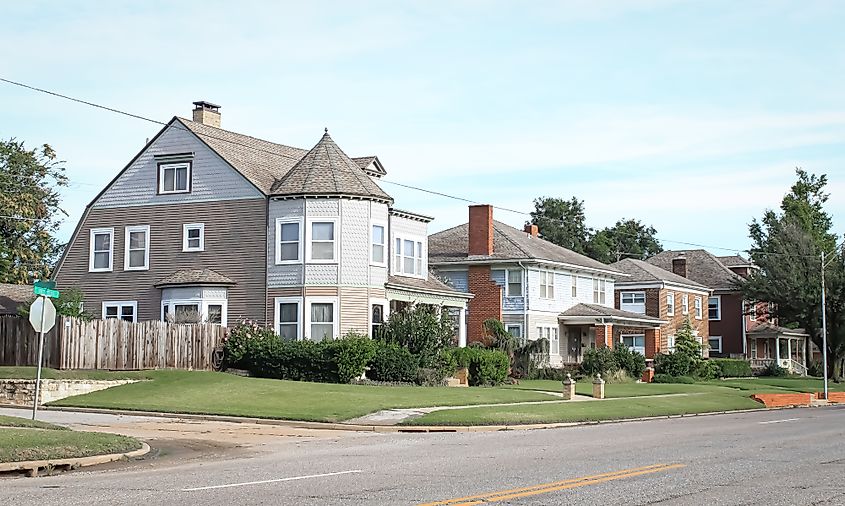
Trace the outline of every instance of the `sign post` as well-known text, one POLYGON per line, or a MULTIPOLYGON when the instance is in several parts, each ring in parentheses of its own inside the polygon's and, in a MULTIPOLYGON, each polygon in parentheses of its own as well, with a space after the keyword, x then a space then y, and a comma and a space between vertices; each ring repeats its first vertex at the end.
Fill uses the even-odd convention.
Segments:
POLYGON ((36 419, 40 393, 41 379, 45 333, 52 329, 55 324, 56 315, 56 311, 54 306, 48 297, 58 297, 59 292, 54 289, 55 283, 51 282, 36 282, 34 288, 34 292, 40 296, 30 305, 29 320, 35 330, 40 333, 35 394, 33 405, 32 420, 36 419))

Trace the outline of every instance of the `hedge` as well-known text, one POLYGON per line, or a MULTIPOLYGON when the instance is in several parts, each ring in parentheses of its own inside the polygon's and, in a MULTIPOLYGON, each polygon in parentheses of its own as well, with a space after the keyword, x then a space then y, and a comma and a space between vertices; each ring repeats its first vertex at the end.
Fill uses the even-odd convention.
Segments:
POLYGON ((714 358, 709 360, 719 368, 718 375, 720 378, 731 377, 748 377, 752 376, 752 369, 749 361, 738 359, 724 359, 714 358))
POLYGON ((369 365, 367 373, 368 379, 385 382, 412 382, 417 381, 419 364, 417 359, 407 349, 395 344, 391 344, 380 341, 374 341, 374 353, 369 365))
POLYGON ((694 384, 695 380, 691 377, 687 376, 675 376, 667 374, 655 374, 653 379, 653 383, 667 383, 690 384, 694 384))
POLYGON ((457 367, 464 367, 468 369, 469 381, 470 386, 492 386, 504 383, 507 378, 510 361, 508 355, 498 350, 491 350, 478 347, 467 347, 465 348, 456 348, 449 351, 454 358, 457 367))

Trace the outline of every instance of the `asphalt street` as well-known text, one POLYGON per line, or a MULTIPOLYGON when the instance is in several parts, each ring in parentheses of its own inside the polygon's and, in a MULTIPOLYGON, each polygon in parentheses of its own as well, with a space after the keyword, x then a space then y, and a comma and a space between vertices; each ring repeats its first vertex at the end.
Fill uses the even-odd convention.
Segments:
POLYGON ((618 504, 811 505, 845 504, 845 406, 808 409, 796 409, 597 425, 547 430, 471 433, 409 434, 363 434, 315 439, 283 438, 247 455, 173 462, 169 465, 149 466, 142 462, 103 470, 79 471, 51 477, 0 479, 0 504, 18 505, 147 504, 202 504, 206 505, 269 504, 313 505, 426 504, 458 505, 483 504, 543 505, 560 504, 618 504))

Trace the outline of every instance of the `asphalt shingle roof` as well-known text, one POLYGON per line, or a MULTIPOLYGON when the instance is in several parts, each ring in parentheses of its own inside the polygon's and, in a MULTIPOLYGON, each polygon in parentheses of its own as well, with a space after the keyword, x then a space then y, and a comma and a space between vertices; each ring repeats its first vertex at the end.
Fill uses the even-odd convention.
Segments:
POLYGON ((32 285, 21 285, 0 283, 0 315, 5 314, 17 314, 17 308, 21 305, 27 302, 34 297, 32 285))
POLYGON ((715 290, 722 290, 731 291, 736 290, 736 284, 742 281, 741 277, 732 271, 715 256, 704 250, 678 250, 674 251, 664 251, 646 260, 648 263, 672 271, 672 260, 682 254, 686 256, 686 266, 687 278, 695 282, 715 290))
POLYGON ((560 316, 569 317, 599 317, 633 319, 657 322, 663 321, 654 317, 643 314, 630 312, 595 304, 580 303, 563 312, 560 316))
POLYGON ((368 173, 372 173, 373 175, 382 176, 386 175, 386 171, 380 164, 377 160, 377 156, 367 156, 365 157, 353 157, 352 160, 363 170, 368 173), (370 163, 376 162, 371 169, 370 167, 370 163))
POLYGON ((392 203, 392 198, 386 193, 351 159, 340 149, 326 132, 317 144, 306 154, 282 177, 273 185, 271 191, 271 195, 347 195, 374 198, 392 203))
POLYGON ((159 281, 154 285, 157 287, 172 285, 199 285, 203 284, 226 285, 233 285, 236 283, 229 278, 217 272, 210 269, 183 269, 175 272, 159 281))
POLYGON ((386 286, 391 287, 402 288, 414 291, 424 292, 450 293, 458 297, 472 298, 472 295, 465 292, 461 292, 439 280, 434 274, 430 273, 426 279, 414 278, 410 277, 389 275, 386 286))
POLYGON ((705 290, 708 288, 701 284, 662 268, 639 259, 626 258, 610 265, 630 276, 619 280, 619 283, 642 282, 653 282, 657 281, 685 285, 705 290))
POLYGON ((489 256, 468 255, 468 236, 469 224, 467 223, 439 232, 429 236, 429 262, 432 264, 490 260, 544 260, 612 272, 620 272, 613 267, 550 242, 538 237, 534 237, 523 231, 494 220, 494 241, 493 254, 489 256))
POLYGON ((752 263, 751 261, 745 258, 740 255, 733 255, 729 256, 721 256, 715 257, 727 267, 743 267, 751 265, 752 263))

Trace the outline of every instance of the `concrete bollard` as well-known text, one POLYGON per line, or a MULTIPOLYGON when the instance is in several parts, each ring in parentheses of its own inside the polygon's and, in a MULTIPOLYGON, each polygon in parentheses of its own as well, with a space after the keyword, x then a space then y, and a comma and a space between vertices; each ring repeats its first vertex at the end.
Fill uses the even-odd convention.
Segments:
POLYGON ((571 373, 566 373, 566 379, 563 380, 563 400, 570 400, 574 399, 575 395, 576 385, 576 381, 571 378, 571 373))
POLYGON ((594 399, 605 399, 605 381, 602 379, 600 374, 597 374, 595 379, 593 382, 593 395, 594 399))

